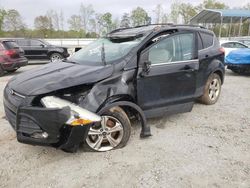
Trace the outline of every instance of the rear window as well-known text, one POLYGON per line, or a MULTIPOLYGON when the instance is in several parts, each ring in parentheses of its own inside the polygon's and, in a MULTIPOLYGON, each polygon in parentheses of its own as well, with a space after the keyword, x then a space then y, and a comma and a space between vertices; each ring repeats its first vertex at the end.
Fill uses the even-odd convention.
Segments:
POLYGON ((212 34, 200 32, 200 33, 202 40, 203 44, 203 48, 207 48, 212 46, 213 45, 213 41, 214 37, 212 34))
POLYGON ((3 44, 7 49, 10 49, 19 48, 19 47, 16 42, 10 41, 4 41, 3 44))

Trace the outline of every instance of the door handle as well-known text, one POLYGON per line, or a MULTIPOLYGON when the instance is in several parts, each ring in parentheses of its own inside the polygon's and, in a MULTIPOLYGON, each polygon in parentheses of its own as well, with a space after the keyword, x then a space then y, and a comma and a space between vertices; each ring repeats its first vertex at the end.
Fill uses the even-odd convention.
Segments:
POLYGON ((194 69, 188 65, 185 65, 187 66, 183 66, 185 67, 180 70, 183 72, 188 72, 186 73, 190 72, 194 72, 196 70, 194 69))

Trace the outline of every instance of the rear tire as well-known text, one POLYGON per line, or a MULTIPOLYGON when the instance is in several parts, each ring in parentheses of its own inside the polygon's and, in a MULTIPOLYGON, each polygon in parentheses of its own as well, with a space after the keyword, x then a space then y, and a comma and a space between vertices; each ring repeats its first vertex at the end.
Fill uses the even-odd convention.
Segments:
POLYGON ((8 73, 13 73, 19 69, 14 69, 12 70, 7 70, 8 73))
POLYGON ((85 149, 89 151, 96 151, 100 152, 103 151, 107 151, 124 147, 127 143, 130 137, 131 131, 131 125, 129 120, 125 112, 123 111, 118 112, 118 111, 108 111, 102 114, 102 118, 107 120, 102 121, 102 123, 97 123, 91 127, 88 133, 88 135, 85 142, 85 149), (106 121, 104 130, 106 128, 107 128, 105 132, 101 132, 103 131, 103 124, 106 121), (102 143, 98 144, 98 142, 100 139, 102 143))
POLYGON ((199 99, 200 102, 204 104, 209 105, 215 104, 218 100, 221 92, 221 79, 219 75, 215 73, 214 73, 209 76, 204 89, 204 94, 199 99))

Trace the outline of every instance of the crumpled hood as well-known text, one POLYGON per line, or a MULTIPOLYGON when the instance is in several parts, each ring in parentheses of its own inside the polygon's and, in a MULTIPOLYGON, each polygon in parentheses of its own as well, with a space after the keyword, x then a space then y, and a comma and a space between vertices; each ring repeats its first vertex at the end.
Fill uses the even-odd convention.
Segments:
POLYGON ((240 49, 232 51, 226 56, 225 61, 226 63, 237 64, 250 64, 250 49, 240 49))
POLYGON ((113 69, 112 65, 102 66, 88 66, 68 63, 62 62, 56 63, 50 63, 41 67, 27 71, 16 76, 9 81, 8 87, 21 94, 26 95, 38 95, 48 93, 57 90, 74 86, 82 84, 90 83, 94 83, 101 80, 106 78, 112 75, 113 69))

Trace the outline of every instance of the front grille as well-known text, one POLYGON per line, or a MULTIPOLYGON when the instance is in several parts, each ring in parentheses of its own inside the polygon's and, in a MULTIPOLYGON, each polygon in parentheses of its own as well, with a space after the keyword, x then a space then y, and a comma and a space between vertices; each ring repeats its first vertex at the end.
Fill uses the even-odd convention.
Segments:
POLYGON ((16 115, 18 106, 20 106, 24 101, 25 100, 21 97, 12 93, 10 89, 7 86, 4 91, 4 107, 7 120, 8 120, 13 128, 16 129, 16 115))
POLYGON ((4 108, 6 117, 9 122, 13 128, 14 129, 16 129, 16 112, 12 111, 4 102, 4 108))

